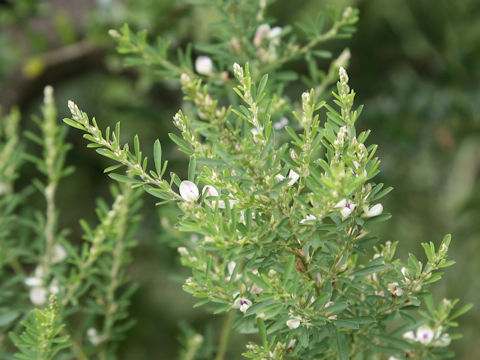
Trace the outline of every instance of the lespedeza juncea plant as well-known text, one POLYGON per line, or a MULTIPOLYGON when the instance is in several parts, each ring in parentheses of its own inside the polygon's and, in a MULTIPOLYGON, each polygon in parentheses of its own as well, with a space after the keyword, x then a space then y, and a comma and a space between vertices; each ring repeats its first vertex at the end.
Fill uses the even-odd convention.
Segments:
MULTIPOLYGON (((446 257, 451 238, 447 234, 437 247, 432 242, 422 244, 427 260, 423 264, 412 253, 405 263, 394 257, 398 242, 382 241, 370 233, 372 223, 390 219, 380 200, 392 189, 374 181, 380 162, 375 156, 377 146, 368 143, 369 132, 355 129, 363 108, 354 104, 355 92, 350 88, 347 70, 350 54, 346 48, 322 72, 316 59, 332 56, 319 46, 329 40, 350 37, 359 14, 351 8, 330 11, 329 22, 324 14, 309 25, 300 25, 306 40, 300 43, 289 26, 279 27, 266 17, 267 1, 223 1, 215 2, 221 18, 213 44, 197 46, 198 56, 193 60, 191 45, 179 52, 177 61, 171 59, 168 42, 160 38, 152 46, 145 32, 133 33, 128 26, 110 32, 129 66, 145 66, 166 79, 178 81, 186 102, 172 119, 178 133, 169 137, 188 158, 188 175, 183 179, 169 169, 158 140, 153 145, 153 163, 142 152, 138 135, 132 145, 120 143, 120 125, 104 130, 72 101, 67 103, 72 115, 64 122, 84 132, 84 137, 99 154, 115 161, 105 171, 121 185, 113 191, 115 202, 111 208, 100 202, 100 223, 95 230, 82 221, 87 245, 76 251, 63 237, 49 230, 57 215, 49 215, 54 198, 46 193, 45 251, 36 257, 35 275, 26 279, 27 285, 43 292, 30 299, 37 307, 45 304, 48 293, 57 292, 48 311, 34 313, 24 324, 26 338, 42 318, 54 314, 53 328, 61 332, 62 350, 84 359, 98 354, 99 359, 112 358, 128 324, 128 294, 117 297, 119 288, 126 280, 124 268, 130 259, 128 250, 133 244, 131 230, 140 189, 164 202, 176 202, 181 212, 176 228, 196 235, 177 249, 183 265, 191 268, 191 274, 182 287, 215 313, 226 313, 225 324, 214 359, 225 359, 230 331, 257 334, 256 340, 248 343, 242 356, 252 359, 440 359, 454 356, 447 347, 458 335, 450 333, 456 319, 470 308, 469 304, 453 312, 457 300, 445 299, 435 306, 429 291, 429 285, 441 279, 441 270, 454 262, 446 257), (288 95, 300 75, 284 69, 294 60, 304 60, 310 74, 301 78, 306 89, 302 94, 288 95), (85 306, 91 310, 80 331, 89 341, 78 342, 78 336, 72 336, 71 314, 85 311, 85 306), (69 271, 50 266, 57 242, 72 265, 69 271), (55 290, 45 287, 56 279, 55 290)), ((47 175, 47 186, 55 187, 63 172, 49 165, 49 157, 58 156, 54 163, 63 164, 63 152, 47 151, 38 169, 47 175)), ((193 333, 184 342, 183 359, 201 358, 202 336, 193 333)), ((30 136, 48 148, 62 149, 63 138, 48 129, 42 139, 30 136)), ((11 335, 23 355, 29 352, 20 335, 11 335)), ((46 337, 42 329, 38 341, 46 337)))

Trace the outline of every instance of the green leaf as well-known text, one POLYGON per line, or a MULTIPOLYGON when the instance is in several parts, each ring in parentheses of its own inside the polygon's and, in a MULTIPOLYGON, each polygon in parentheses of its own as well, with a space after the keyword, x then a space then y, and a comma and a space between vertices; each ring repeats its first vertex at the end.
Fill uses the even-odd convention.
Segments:
POLYGON ((162 162, 161 164, 162 158, 162 153, 161 144, 159 140, 160 139, 157 139, 154 144, 154 159, 156 174, 157 172, 158 176, 161 176, 162 170, 162 162))
POLYGON ((268 79, 268 74, 265 74, 262 78, 258 86, 257 95, 257 99, 261 96, 265 89, 268 79))
POLYGON ((187 142, 186 142, 182 139, 176 135, 172 133, 170 133, 168 134, 171 140, 178 145, 181 151, 189 155, 193 155, 194 153, 192 149, 190 147, 187 142))
POLYGON ((360 269, 355 271, 351 273, 351 276, 357 277, 361 277, 374 273, 387 269, 387 266, 385 265, 373 265, 375 266, 371 266, 360 269))
POLYGON ((469 311, 473 306, 472 302, 463 306, 452 315, 448 318, 451 320, 455 319, 459 317, 469 311))
POLYGON ((188 180, 194 182, 195 177, 196 163, 196 159, 193 155, 192 157, 191 155, 188 170, 188 180))
POLYGON ((19 312, 15 311, 10 311, 6 312, 0 313, 0 327, 5 326, 7 326, 17 318, 20 314, 19 312))
POLYGON ((155 188, 147 185, 142 188, 148 193, 153 196, 154 196, 163 200, 173 200, 173 197, 169 194, 161 189, 155 188))
POLYGON ((337 341, 338 357, 339 360, 349 360, 347 342, 346 344, 345 335, 338 330, 337 329, 336 337, 337 341))
POLYGON ((283 284, 285 285, 288 280, 289 279, 294 267, 296 259, 296 258, 292 253, 289 258, 287 263, 285 269, 283 276, 283 284))
POLYGON ((113 165, 108 167, 104 170, 104 173, 108 173, 109 172, 117 169, 125 165, 121 164, 115 164, 117 165, 113 165))
POLYGON ((116 173, 112 173, 108 175, 110 176, 109 177, 119 182, 133 184, 137 184, 142 183, 140 180, 123 175, 121 175, 116 173))
POLYGON ((257 317, 257 324, 259 332, 263 345, 266 350, 268 350, 268 345, 267 334, 265 324, 263 319, 259 317, 257 317))
POLYGON ((86 131, 86 128, 81 124, 73 120, 68 118, 64 118, 63 121, 68 125, 75 128, 79 129, 83 131, 86 131))

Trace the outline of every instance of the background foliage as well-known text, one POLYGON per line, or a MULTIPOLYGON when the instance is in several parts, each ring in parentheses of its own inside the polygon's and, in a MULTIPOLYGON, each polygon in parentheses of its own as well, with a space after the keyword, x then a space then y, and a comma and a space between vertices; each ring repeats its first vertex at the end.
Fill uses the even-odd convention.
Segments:
MULTIPOLYGON (((400 240, 398 251, 404 257, 409 250, 420 254, 420 242, 440 239, 445 232, 453 235, 450 257, 458 263, 447 272, 443 288, 437 287, 437 296, 461 297, 463 301, 477 303, 480 291, 479 266, 480 156, 480 22, 480 4, 476 1, 392 0, 387 7, 383 1, 332 1, 336 6, 353 5, 360 9, 358 31, 350 41, 334 43, 333 53, 348 45, 352 53, 350 68, 351 85, 358 93, 357 102, 366 104, 359 128, 373 128, 371 142, 379 144, 380 176, 378 180, 396 188, 385 200, 384 207, 395 216, 375 230, 383 239, 400 240)), ((167 82, 160 83, 151 73, 122 68, 122 59, 113 52, 114 44, 106 32, 128 22, 133 29, 148 29, 150 35, 160 34, 172 41, 172 47, 183 46, 190 41, 207 41, 212 32, 208 25, 216 20, 214 14, 204 7, 192 7, 188 2, 143 0, 138 1, 88 0, 72 2, 19 0, 0 2, 0 102, 4 112, 17 103, 22 114, 21 129, 28 130, 34 128, 29 115, 38 108, 44 86, 49 83, 55 87, 60 119, 68 114, 67 99, 75 99, 86 112, 93 114, 106 126, 121 120, 124 139, 131 139, 136 132, 144 144, 152 143, 158 136, 164 145, 172 145, 163 151, 179 175, 186 169, 184 156, 176 150, 166 134, 172 131, 171 118, 181 103, 180 90, 167 82)), ((166 208, 154 208, 152 199, 146 198, 143 224, 136 233, 141 245, 135 249, 130 275, 140 286, 133 299, 132 314, 138 322, 120 351, 123 358, 150 359, 154 353, 172 359, 178 352, 178 335, 183 333, 183 342, 189 340, 190 327, 178 324, 181 320, 203 333, 208 315, 192 308, 193 299, 181 289, 181 274, 187 272, 180 266, 176 250, 178 235, 168 227, 177 215, 166 208)), ((58 190, 59 208, 70 210, 62 214, 60 228, 70 228, 74 236, 80 236, 79 217, 94 219, 94 198, 107 195, 109 183, 101 170, 110 164, 85 148, 79 134, 69 134, 66 139, 76 148, 67 155, 67 163, 76 166, 76 174, 64 179, 58 190)), ((306 20, 330 2, 305 0, 300 7, 289 1, 278 1, 269 9, 280 26, 306 20)), ((478 342, 480 311, 476 307, 460 321, 465 337, 454 344, 458 360, 480 357, 478 342)), ((21 188, 30 183, 35 169, 24 165, 17 187, 21 188)), ((218 335, 219 324, 212 323, 205 332, 213 338, 218 335)), ((301 62, 290 65, 296 70, 308 74, 301 62)), ((237 354, 244 340, 240 339, 231 348, 237 354)))

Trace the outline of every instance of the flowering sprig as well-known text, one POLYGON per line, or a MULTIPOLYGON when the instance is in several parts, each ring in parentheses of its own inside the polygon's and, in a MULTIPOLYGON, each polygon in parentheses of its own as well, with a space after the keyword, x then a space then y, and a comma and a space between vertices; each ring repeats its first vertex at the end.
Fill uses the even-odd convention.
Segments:
MULTIPOLYGON (((315 77, 315 46, 325 40, 352 32, 357 12, 349 7, 343 12, 334 14, 332 28, 323 34, 321 23, 308 30, 310 40, 305 46, 282 42, 290 30, 272 26, 264 21, 265 4, 244 0, 253 6, 245 10, 256 17, 241 17, 237 4, 229 3, 231 12, 225 11, 227 28, 234 25, 234 19, 256 24, 255 28, 235 25, 236 36, 225 39, 221 31, 218 35, 222 43, 200 48, 213 58, 197 57, 194 70, 188 51, 182 54, 180 66, 163 64, 164 58, 155 60, 155 64, 169 71, 169 76, 178 78, 189 105, 174 116, 173 120, 181 135, 169 134, 171 138, 189 158, 188 178, 182 180, 172 172, 170 181, 165 181, 166 162, 162 164, 159 143, 154 146, 155 171, 148 171, 148 160, 141 155, 138 137, 134 139, 135 154, 118 142, 119 129, 104 138, 95 122, 71 103, 72 118, 67 123, 86 132, 85 137, 99 153, 119 163, 106 169, 110 171, 126 165, 128 175, 110 174, 116 180, 132 184, 165 201, 176 201, 182 213, 177 224, 177 230, 196 234, 195 239, 178 248, 182 263, 192 269, 192 276, 185 281, 184 289, 199 299, 198 306, 209 303, 216 313, 227 312, 237 328, 244 332, 258 332, 262 343, 247 345, 246 357, 254 359, 312 358, 319 359, 347 359, 357 355, 360 348, 365 358, 380 353, 383 357, 410 354, 419 358, 446 354, 435 346, 445 343, 448 327, 444 312, 427 316, 420 311, 416 319, 405 312, 420 308, 423 299, 428 308, 428 286, 442 277, 438 270, 453 263, 447 259, 448 239, 443 241, 438 252, 432 244, 424 245, 428 261, 425 267, 411 254, 406 265, 395 259, 396 242, 386 242, 376 246, 373 258, 366 256, 378 239, 370 234, 370 223, 389 219, 380 201, 391 189, 372 181, 377 174, 380 161, 375 157, 376 145, 367 145, 369 131, 357 132, 355 126, 363 107, 354 108, 355 92, 350 88, 348 74, 344 68, 349 56, 347 51, 331 64, 328 74, 322 81, 315 77), (275 88, 289 82, 276 75, 280 66, 303 55, 317 84, 299 96, 298 105, 275 88), (323 101, 325 87, 338 77, 333 104, 323 101), (391 332, 391 322, 398 313, 405 323, 391 332), (294 119, 282 120, 287 108, 294 119), (226 93, 229 104, 220 107, 226 93), (220 50, 226 46, 232 51, 227 54, 220 50), (432 337, 426 326, 434 332, 432 337)), ((129 47, 132 40, 124 38, 129 53, 136 53, 139 49, 129 47)))

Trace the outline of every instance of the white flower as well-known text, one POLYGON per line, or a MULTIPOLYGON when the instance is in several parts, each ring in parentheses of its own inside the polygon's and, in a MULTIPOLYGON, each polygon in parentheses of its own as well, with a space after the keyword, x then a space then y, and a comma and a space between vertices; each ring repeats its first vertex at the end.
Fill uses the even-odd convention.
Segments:
MULTIPOLYGON (((234 199, 233 200, 231 193, 229 196, 231 199, 228 200, 229 206, 231 208, 239 201, 234 199)), ((224 200, 219 200, 219 208, 224 209, 226 208, 226 204, 224 200)))
POLYGON ((343 83, 348 83, 349 78, 347 73, 343 66, 339 68, 339 72, 340 82, 343 83))
POLYGON ((198 73, 204 75, 208 75, 212 73, 213 68, 213 64, 211 59, 207 56, 198 56, 195 62, 195 68, 198 73))
POLYGON ((181 246, 183 247, 178 247, 177 251, 178 251, 179 254, 184 256, 188 256, 189 254, 188 249, 187 251, 186 247, 185 247, 181 246))
POLYGON ((292 339, 289 343, 287 347, 287 349, 293 349, 296 343, 296 339, 292 339))
POLYGON ((300 325, 300 319, 296 317, 294 318, 292 318, 286 321, 286 325, 291 329, 295 329, 299 327, 300 325))
POLYGON ((62 245, 58 244, 57 244, 53 246, 52 251, 52 256, 51 260, 53 264, 63 261, 67 256, 67 253, 65 249, 62 245))
POLYGON ((59 292, 59 282, 57 278, 54 278, 51 282, 49 288, 49 292, 52 294, 58 294, 59 292))
POLYGON ((243 313, 245 314, 248 309, 252 304, 252 302, 248 299, 243 297, 235 300, 234 305, 233 303, 232 308, 237 309, 238 309, 243 313))
POLYGON ((437 346, 444 347, 448 346, 451 342, 451 339, 448 333, 444 333, 446 334, 442 334, 439 338, 435 340, 434 344, 437 346))
POLYGON ((430 327, 426 325, 422 325, 417 329, 416 336, 416 340, 426 345, 427 344, 431 343, 434 337, 434 332, 430 327))
POLYGON ((243 69, 238 63, 234 63, 233 67, 234 75, 237 79, 243 79, 244 73, 243 74, 243 69))
POLYGON ((279 121, 274 123, 273 126, 275 130, 280 130, 289 124, 289 120, 285 117, 282 117, 279 121))
POLYGON ((267 24, 261 24, 257 29, 255 33, 254 40, 254 45, 255 47, 259 47, 262 43, 263 39, 268 38, 271 31, 270 26, 267 24))
POLYGON ((35 269, 35 276, 39 278, 43 278, 45 273, 43 265, 39 264, 41 265, 38 265, 35 269))
POLYGON ((393 356, 391 356, 387 359, 390 360, 401 360, 393 356))
POLYGON ((261 139, 258 135, 260 134, 259 130, 257 128, 253 128, 252 130, 251 128, 251 132, 253 136, 254 141, 257 142, 261 140, 261 139))
POLYGON ((280 182, 281 181, 285 180, 286 179, 285 176, 284 176, 281 174, 277 174, 275 177, 276 180, 280 182))
MULTIPOLYGON (((230 275, 226 277, 227 282, 228 281, 230 281, 232 275, 237 265, 235 261, 230 261, 227 265, 227 269, 229 274, 230 275)), ((235 277, 235 281, 239 280, 242 276, 237 272, 236 276, 235 277)))
POLYGON ((46 288, 42 287, 34 287, 30 290, 29 295, 30 301, 36 306, 40 306, 46 303, 47 299, 47 296, 48 292, 46 288))
POLYGON ((335 206, 335 208, 339 208, 341 209, 340 211, 343 218, 346 218, 352 213, 356 206, 356 204, 350 203, 345 199, 340 200, 335 206))
POLYGON ((300 176, 300 175, 293 170, 290 170, 288 176, 290 179, 288 183, 289 186, 291 186, 297 182, 300 176))
POLYGON ((305 218, 300 221, 300 224, 303 224, 307 222, 310 222, 317 219, 316 218, 314 215, 307 215, 305 218))
POLYGON ((250 289, 250 293, 254 295, 258 295, 262 293, 263 292, 263 288, 259 287, 258 285, 254 283, 251 287, 250 289))
POLYGON ((185 201, 192 202, 197 200, 199 196, 199 191, 197 187, 193 182, 186 180, 187 181, 182 181, 179 188, 180 194, 181 196, 185 201))
POLYGON ((271 39, 278 37, 281 33, 282 32, 282 28, 280 27, 275 27, 271 29, 268 34, 268 37, 271 39))
POLYGON ((182 73, 180 79, 181 84, 184 85, 188 84, 191 80, 188 74, 184 73, 182 73))
POLYGON ((399 286, 398 282, 394 282, 389 284, 388 284, 387 288, 389 292, 396 296, 402 296, 404 292, 402 291, 404 290, 398 287, 399 286))
POLYGON ((334 303, 333 301, 328 301, 324 306, 324 308, 327 308, 335 304, 334 303))
POLYGON ((89 328, 87 331, 87 335, 89 340, 93 345, 97 345, 103 342, 103 337, 99 335, 98 334, 97 330, 94 328, 89 328))
POLYGON ((422 325, 416 330, 416 334, 413 333, 413 331, 409 331, 402 336, 406 339, 421 343, 425 345, 432 343, 433 339, 434 339, 435 335, 434 331, 427 325, 422 325))
POLYGON ((382 204, 379 203, 370 208, 364 208, 366 218, 367 217, 374 217, 379 215, 383 212, 383 208, 382 204))
POLYGON ((205 185, 202 190, 202 194, 206 194, 206 197, 218 197, 219 195, 218 191, 212 186, 210 185, 205 185))
POLYGON ((236 262, 234 261, 230 261, 227 266, 228 268, 229 275, 230 273, 231 275, 234 271, 236 267, 236 262))
MULTIPOLYGON (((203 187, 202 191, 202 195, 205 195, 205 198, 216 197, 220 196, 219 195, 218 191, 212 186, 211 185, 207 185, 203 187)), ((209 206, 213 208, 215 205, 215 201, 210 201, 206 200, 206 202, 209 206)))
POLYGON ((42 285, 43 284, 43 280, 41 278, 37 277, 29 277, 24 280, 25 284, 29 287, 38 287, 42 285))

